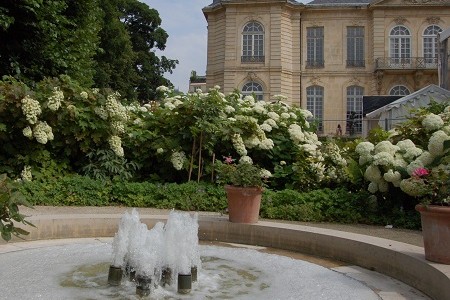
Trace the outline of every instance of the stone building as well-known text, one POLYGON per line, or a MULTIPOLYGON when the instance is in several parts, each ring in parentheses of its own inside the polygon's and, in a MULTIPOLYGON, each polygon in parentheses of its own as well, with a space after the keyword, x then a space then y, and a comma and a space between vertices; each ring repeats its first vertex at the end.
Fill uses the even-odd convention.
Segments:
POLYGON ((351 119, 357 133, 362 131, 362 99, 362 95, 407 95, 430 84, 438 84, 437 57, 437 33, 450 26, 450 0, 315 0, 306 5, 292 0, 214 0, 212 4, 202 9, 208 24, 208 42, 206 84, 208 88, 219 85, 226 94, 237 88, 245 94, 255 93, 258 99, 269 101, 279 94, 287 96, 289 104, 298 105, 311 111, 319 121, 319 132, 327 134, 334 132, 337 124, 348 124, 351 119))

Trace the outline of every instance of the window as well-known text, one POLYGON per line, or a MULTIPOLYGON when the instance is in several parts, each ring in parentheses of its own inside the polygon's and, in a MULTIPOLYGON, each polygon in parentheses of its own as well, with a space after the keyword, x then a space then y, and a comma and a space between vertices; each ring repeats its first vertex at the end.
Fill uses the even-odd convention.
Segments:
POLYGON ((306 88, 307 102, 307 110, 308 110, 313 114, 314 118, 318 123, 318 127, 317 128, 319 132, 323 132, 323 126, 322 122, 323 116, 323 105, 324 99, 323 101, 324 93, 324 88, 320 86, 311 86, 306 88))
POLYGON ((324 27, 308 27, 307 30, 307 59, 306 66, 310 68, 319 68, 324 67, 324 27))
POLYGON ((399 86, 395 86, 390 90, 389 95, 396 95, 405 96, 410 94, 410 90, 406 87, 402 85, 397 85, 399 86))
POLYGON ((357 27, 347 27, 347 67, 365 67, 364 52, 364 27, 359 26, 357 27))
POLYGON ((347 101, 346 128, 346 132, 350 134, 350 135, 362 133, 362 100, 364 92, 364 88, 359 86, 351 86, 347 88, 347 101))
POLYGON ((423 36, 423 50, 424 58, 426 66, 431 67, 437 66, 438 46, 437 34, 443 30, 438 26, 436 25, 431 25, 425 29, 423 36))
POLYGON ((391 66, 396 67, 401 67, 410 66, 411 62, 411 36, 409 31, 405 26, 398 25, 393 28, 390 33, 390 62, 391 66))
POLYGON ((260 23, 252 21, 246 24, 243 29, 242 52, 241 62, 247 63, 258 62, 264 62, 265 58, 264 57, 264 31, 262 26, 260 23))
POLYGON ((249 82, 245 84, 242 89, 242 94, 245 95, 253 95, 255 96, 255 100, 262 101, 263 99, 263 89, 261 85, 259 83, 255 82, 249 82))

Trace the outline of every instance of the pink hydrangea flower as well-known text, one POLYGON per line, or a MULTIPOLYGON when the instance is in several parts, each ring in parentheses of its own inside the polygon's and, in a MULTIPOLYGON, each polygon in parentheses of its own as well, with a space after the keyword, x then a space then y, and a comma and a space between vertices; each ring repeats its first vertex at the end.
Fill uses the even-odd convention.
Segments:
POLYGON ((429 171, 425 168, 417 168, 417 169, 413 171, 412 176, 417 177, 422 177, 428 175, 429 175, 429 171))
POLYGON ((224 157, 224 161, 226 164, 230 164, 233 163, 234 159, 233 160, 231 156, 226 156, 228 157, 224 157))

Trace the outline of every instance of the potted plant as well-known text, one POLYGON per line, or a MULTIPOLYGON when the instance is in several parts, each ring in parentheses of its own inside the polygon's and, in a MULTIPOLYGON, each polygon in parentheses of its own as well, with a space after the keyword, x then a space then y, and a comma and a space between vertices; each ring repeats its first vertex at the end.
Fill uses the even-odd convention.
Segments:
POLYGON ((415 208, 421 215, 421 220, 424 243, 425 255, 426 259, 435 262, 446 264, 450 264, 450 170, 450 166, 448 164, 440 164, 432 169, 422 168, 417 168, 409 178, 402 181, 401 186, 402 190, 411 195, 419 197, 421 202, 415 208))
POLYGON ((247 156, 243 156, 237 164, 231 157, 225 157, 224 162, 218 161, 216 164, 217 178, 217 182, 225 185, 225 189, 227 194, 229 219, 230 222, 241 223, 254 223, 258 222, 261 199, 263 188, 267 179, 271 176, 270 172, 253 164, 251 158, 247 156))

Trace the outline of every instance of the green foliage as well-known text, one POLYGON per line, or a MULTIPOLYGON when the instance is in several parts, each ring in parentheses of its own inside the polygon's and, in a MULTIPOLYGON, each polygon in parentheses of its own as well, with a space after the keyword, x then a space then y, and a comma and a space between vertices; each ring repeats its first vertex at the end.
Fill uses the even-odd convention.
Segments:
POLYGON ((20 237, 20 235, 27 235, 30 233, 18 226, 13 222, 19 222, 23 224, 34 226, 30 222, 26 221, 24 215, 20 214, 19 209, 19 205, 24 205, 28 207, 31 207, 20 192, 19 187, 20 183, 12 181, 6 174, 0 174, 0 231, 2 239, 9 241, 12 237, 12 235, 20 237))
POLYGON ((263 198, 261 212, 261 216, 269 218, 282 219, 296 221, 308 221, 353 223, 364 220, 362 216, 365 211, 364 204, 364 200, 367 196, 367 193, 352 193, 343 188, 334 190, 328 189, 317 190, 306 193, 301 193, 291 190, 287 190, 275 192, 271 191, 267 191, 263 194, 263 198))
POLYGON ((128 180, 133 177, 134 173, 140 166, 134 162, 128 162, 125 158, 117 156, 112 150, 95 150, 87 154, 88 160, 89 158, 89 163, 82 168, 85 175, 94 179, 103 180, 110 180, 114 179, 121 180, 128 180))
POLYGON ((390 132, 386 131, 379 127, 377 127, 369 131, 369 133, 367 139, 370 142, 374 144, 376 144, 380 142, 388 139, 390 134, 388 133, 390 132))
POLYGON ((216 162, 217 179, 217 183, 222 184, 226 184, 243 187, 260 187, 264 186, 264 178, 262 177, 261 170, 258 166, 250 163, 244 162, 236 164, 230 163, 223 163, 220 161, 216 162))

